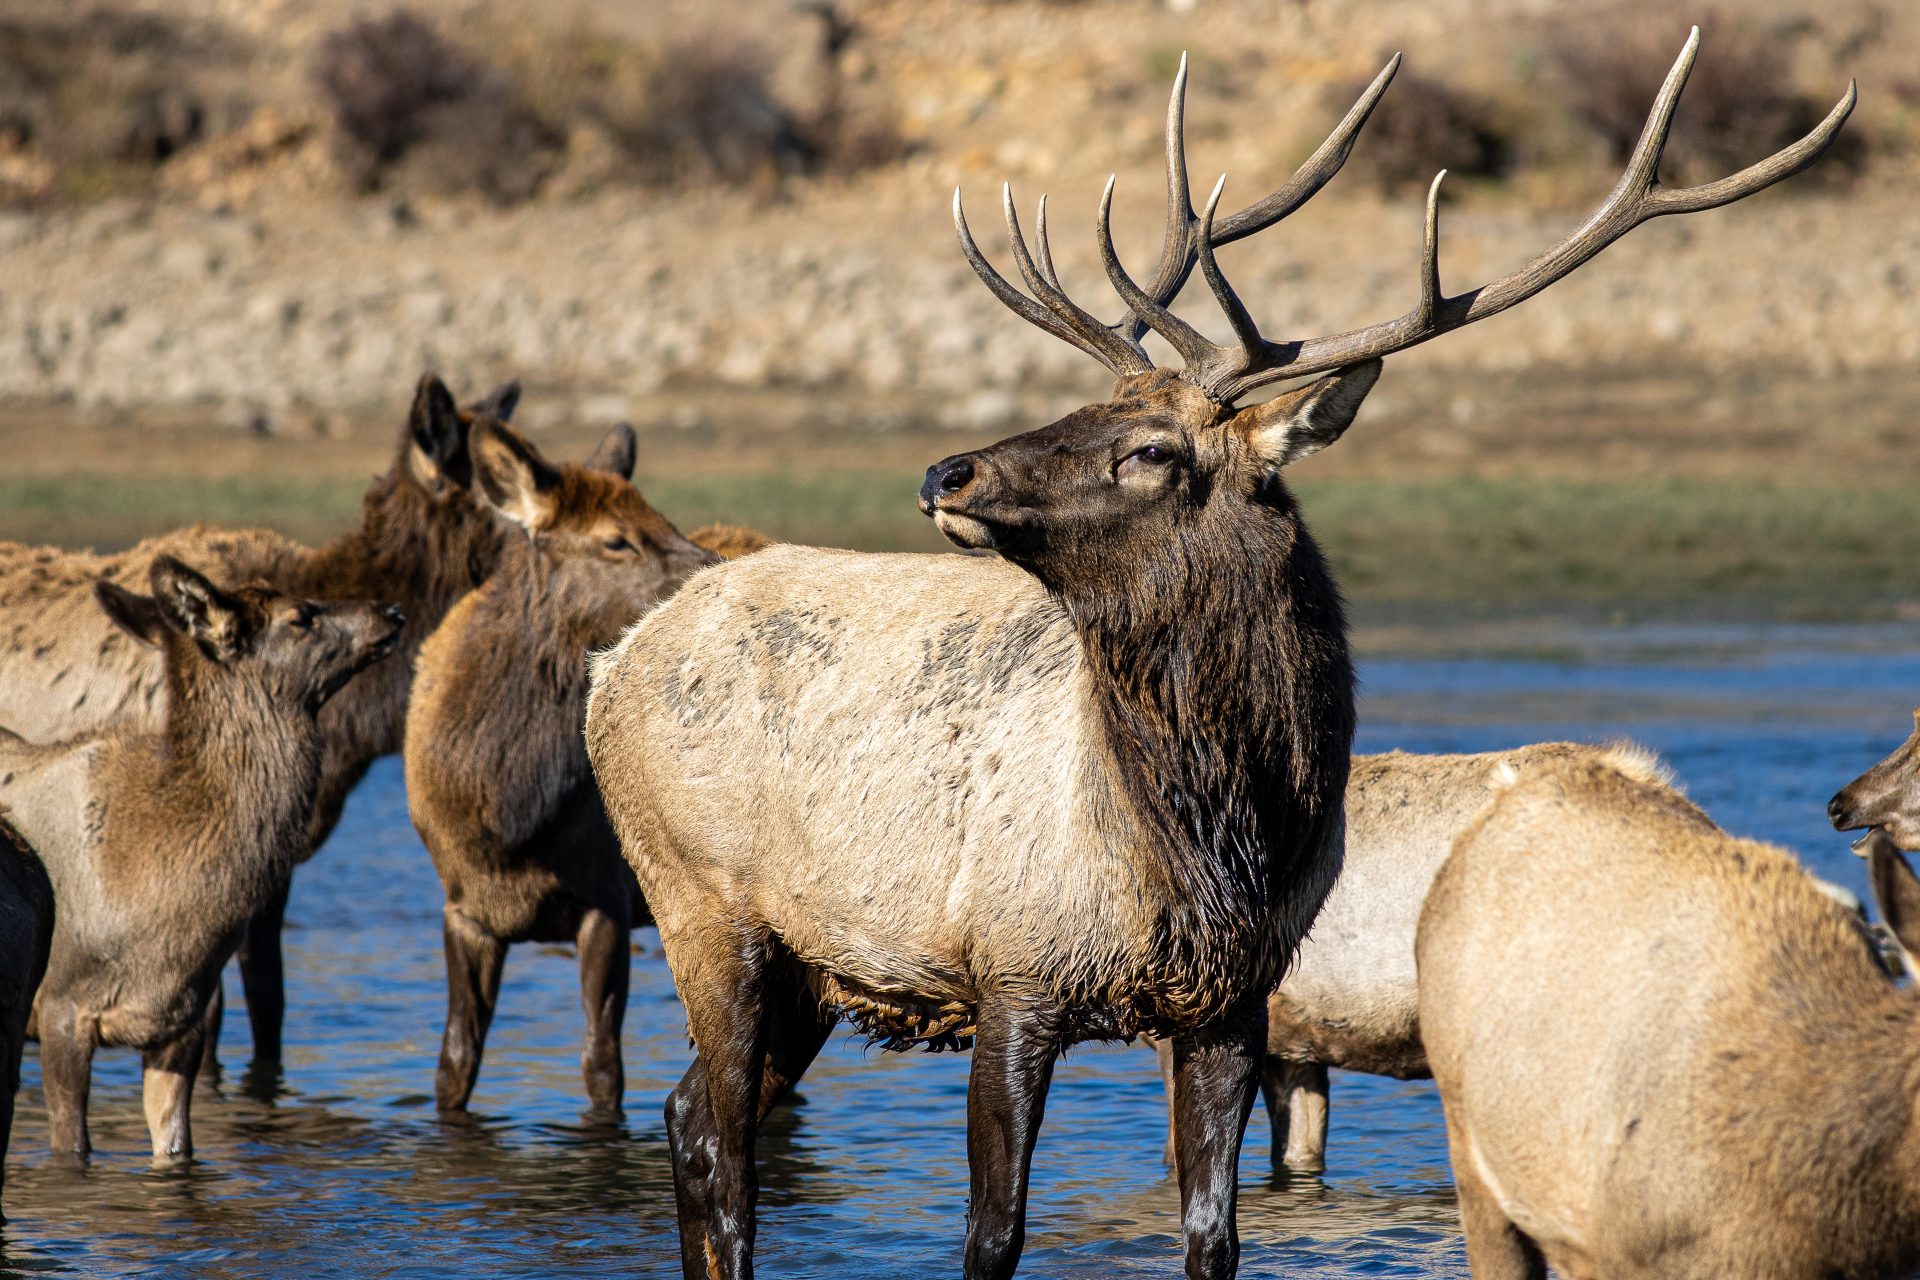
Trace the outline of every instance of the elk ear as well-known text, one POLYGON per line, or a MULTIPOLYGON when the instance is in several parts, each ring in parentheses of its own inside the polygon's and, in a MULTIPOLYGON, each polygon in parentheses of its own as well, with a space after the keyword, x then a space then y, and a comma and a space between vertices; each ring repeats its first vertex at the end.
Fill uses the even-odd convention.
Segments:
POLYGON ((437 376, 427 373, 419 381, 409 418, 409 431, 415 445, 423 455, 443 473, 456 468, 466 454, 467 427, 449 390, 437 376))
POLYGON ((1336 442, 1351 424, 1361 404, 1379 377, 1383 365, 1377 358, 1344 368, 1300 389, 1282 395, 1245 411, 1248 438, 1256 454, 1277 470, 1336 442))
POLYGON ((231 662, 245 651, 251 633, 244 604, 218 588, 203 575, 171 556, 161 556, 152 563, 149 574, 154 600, 168 627, 194 640, 210 658, 223 663, 231 662))
POLYGON ((472 406, 470 411, 474 414, 490 416, 502 422, 510 422, 521 395, 522 388, 518 378, 502 384, 472 406))
POLYGON ((169 626, 160 606, 154 598, 130 591, 107 579, 99 579, 94 585, 95 600, 114 624, 142 643, 157 647, 163 644, 169 626))
POLYGON ((631 423, 621 422, 614 426, 583 465, 587 469, 612 474, 630 481, 635 467, 637 452, 636 435, 631 423))
POLYGON ((561 476, 526 439, 490 418, 476 419, 469 440, 475 474, 486 499, 505 516, 531 532, 550 526, 555 517, 561 476))

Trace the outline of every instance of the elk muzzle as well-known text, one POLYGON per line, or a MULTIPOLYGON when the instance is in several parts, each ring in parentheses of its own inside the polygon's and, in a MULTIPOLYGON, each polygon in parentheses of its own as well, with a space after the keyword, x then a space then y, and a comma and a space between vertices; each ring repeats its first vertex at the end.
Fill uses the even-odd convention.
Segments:
POLYGON ((941 533, 958 546, 968 549, 990 549, 1000 545, 993 524, 977 513, 984 490, 990 487, 983 482, 985 463, 975 454, 959 454, 943 459, 929 467, 918 497, 919 508, 934 520, 941 533))

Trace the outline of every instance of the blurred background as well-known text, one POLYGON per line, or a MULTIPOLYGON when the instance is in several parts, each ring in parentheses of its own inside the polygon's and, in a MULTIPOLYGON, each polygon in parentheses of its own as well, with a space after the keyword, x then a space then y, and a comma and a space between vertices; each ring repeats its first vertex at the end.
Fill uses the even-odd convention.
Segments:
MULTIPOLYGON (((1024 211, 1050 191, 1055 258, 1077 298, 1117 315, 1093 248, 1093 207, 1107 173, 1119 173, 1115 231, 1122 257, 1144 272, 1158 249, 1164 100, 1182 50, 1192 55, 1188 145, 1197 188, 1228 171, 1227 208, 1264 195, 1311 150, 1395 49, 1408 60, 1341 177, 1290 221, 1221 255, 1269 334, 1320 334, 1401 313, 1415 296, 1423 190, 1436 168, 1449 168, 1441 270, 1452 292, 1510 270, 1569 231, 1611 186, 1661 77, 1696 21, 1705 39, 1668 154, 1667 181, 1703 182, 1756 160, 1808 130, 1857 75, 1862 99, 1836 150, 1812 172, 1734 208, 1650 224, 1523 309, 1395 359, 1353 433, 1295 472, 1309 515, 1368 625, 1521 614, 1906 618, 1920 589, 1920 523, 1907 518, 1920 438, 1920 9, 1892 0, 1558 3, 1542 0, 421 0, 399 7, 352 0, 8 0, 0 30, 0 537, 111 547, 192 519, 271 523, 312 539, 344 526, 396 438, 413 380, 430 367, 469 397, 507 376, 526 380, 522 420, 545 448, 575 456, 617 419, 641 430, 640 485, 682 527, 723 517, 799 540, 876 548, 938 545, 911 499, 923 466, 1106 395, 1105 371, 1002 309, 964 266, 947 215, 952 188, 965 187, 983 248, 1007 266, 997 188, 1010 179, 1024 211)), ((1225 327, 1202 290, 1189 290, 1185 312, 1217 337, 1225 327)))

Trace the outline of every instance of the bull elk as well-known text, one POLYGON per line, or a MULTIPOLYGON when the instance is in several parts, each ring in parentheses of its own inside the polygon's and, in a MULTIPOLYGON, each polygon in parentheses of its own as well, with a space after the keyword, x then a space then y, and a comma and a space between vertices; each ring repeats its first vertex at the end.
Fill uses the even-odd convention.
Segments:
POLYGON ((1032 296, 1007 282, 981 255, 954 196, 962 251, 990 290, 1022 317, 1100 360, 1119 379, 1109 401, 929 468, 919 502, 951 542, 998 557, 877 555, 778 547, 699 574, 597 661, 587 719, 588 751, 614 827, 657 921, 698 1055, 666 1104, 685 1274, 737 1278, 753 1270, 756 1126, 842 1018, 892 1046, 972 1047, 966 1276, 1009 1276, 1022 1249, 1028 1168, 1055 1059, 1070 1043, 1148 1033, 1172 1040, 1178 1171, 1189 1275, 1218 1278, 1237 1269, 1237 1158, 1265 1044, 1266 1000, 1337 874, 1354 710, 1342 602, 1281 471, 1344 433, 1389 355, 1502 311, 1541 291, 1648 218, 1724 205, 1803 169, 1824 151, 1853 105, 1852 90, 1810 136, 1746 171, 1700 187, 1668 190, 1655 179, 1662 146, 1698 42, 1694 34, 1666 81, 1624 175, 1599 210, 1566 240, 1510 275, 1456 296, 1438 286, 1437 182, 1428 204, 1419 300, 1404 317, 1326 338, 1267 339, 1220 272, 1214 249, 1282 220, 1331 179, 1399 64, 1390 62, 1318 151, 1280 189, 1238 214, 1216 219, 1221 186, 1193 213, 1181 138, 1184 71, 1176 78, 1167 127, 1167 226, 1158 271, 1144 288, 1119 263, 1110 236, 1111 181, 1096 224, 1106 274, 1129 310, 1109 326, 1068 298, 1049 254, 1043 202, 1032 249, 1005 199, 1014 260, 1032 296), (1217 346, 1167 308, 1197 266, 1236 337, 1217 346), (1321 381, 1244 408, 1239 398, 1282 379, 1322 372, 1321 381), (1183 357, 1180 370, 1155 368, 1140 341, 1150 328, 1183 357))
POLYGON ((44 864, 52 884, 56 909, 50 960, 34 1006, 54 1150, 84 1157, 91 1150, 86 1117, 92 1055, 97 1045, 135 1046, 143 1052, 145 1109, 156 1163, 174 1163, 191 1157, 190 1100, 201 1062, 207 1010, 243 927, 263 903, 281 894, 305 843, 327 752, 320 711, 357 673, 395 649, 404 623, 395 607, 361 602, 316 603, 257 585, 226 592, 182 562, 161 554, 149 567, 150 597, 101 580, 97 606, 136 639, 162 652, 166 682, 165 721, 155 732, 122 726, 39 746, 0 732, 0 811, 44 864))
MULTIPOLYGON (((326 745, 301 860, 309 858, 332 830, 349 793, 376 757, 399 750, 414 651, 451 604, 493 570, 505 527, 473 491, 466 433, 475 413, 510 416, 519 396, 519 385, 509 382, 469 409, 460 409, 438 377, 426 376, 419 384, 393 463, 365 494, 358 527, 323 547, 307 548, 266 529, 231 530, 201 525, 152 538, 111 556, 0 543, 0 723, 33 740, 57 740, 108 729, 158 732, 167 716, 165 663, 158 651, 130 642, 94 604, 93 587, 101 577, 140 590, 159 557, 172 556, 202 567, 223 588, 262 580, 295 596, 329 600, 372 598, 395 601, 408 617, 401 658, 356 681, 328 704, 321 721, 326 745)), ((278 1063, 285 1001, 280 934, 286 902, 283 887, 248 924, 238 952, 256 1061, 278 1063)))
MULTIPOLYGON (((1469 1261, 1476 1280, 1545 1280, 1550 1265, 1561 1277, 1741 1276, 1785 1280, 1906 1276, 1920 1261, 1919 1004, 1889 978, 1863 926, 1783 850, 1729 836, 1674 792, 1577 758, 1527 768, 1458 843, 1428 894, 1417 937, 1421 1031, 1443 1103, 1469 1261)), ((1920 884, 1883 832, 1869 837, 1873 890, 1905 952, 1920 950, 1920 884)))
MULTIPOLYGON (((619 1112, 624 1084, 620 1038, 628 991, 631 929, 650 918, 602 810, 582 741, 588 650, 605 645, 694 571, 721 558, 680 534, 629 482, 636 452, 631 427, 619 425, 584 466, 550 464, 533 446, 482 416, 469 433, 469 452, 481 493, 526 534, 510 541, 493 576, 457 603, 421 648, 406 725, 405 766, 410 815, 443 881, 448 1010, 434 1093, 441 1112, 464 1111, 474 1088, 510 942, 573 941, 577 947, 587 1028, 582 1063, 590 1104, 602 1115, 619 1112)), ((735 529, 701 532, 728 546, 745 547, 754 535, 735 529)))

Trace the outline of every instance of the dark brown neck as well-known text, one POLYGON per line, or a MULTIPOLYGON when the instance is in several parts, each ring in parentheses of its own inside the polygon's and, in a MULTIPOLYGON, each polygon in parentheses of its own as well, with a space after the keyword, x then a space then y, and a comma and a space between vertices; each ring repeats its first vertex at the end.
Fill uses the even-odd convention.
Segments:
MULTIPOLYGON (((1276 918, 1303 928, 1311 906, 1300 901, 1341 815, 1354 727, 1353 686, 1343 607, 1321 555, 1300 520, 1290 496, 1275 478, 1250 517, 1240 515, 1231 529, 1192 528, 1168 540, 1151 563, 1133 565, 1095 589, 1062 592, 1093 673, 1116 784, 1157 847, 1170 885, 1169 946, 1223 927, 1269 929, 1276 918)), ((1298 939, 1281 939, 1277 964, 1298 939)))

